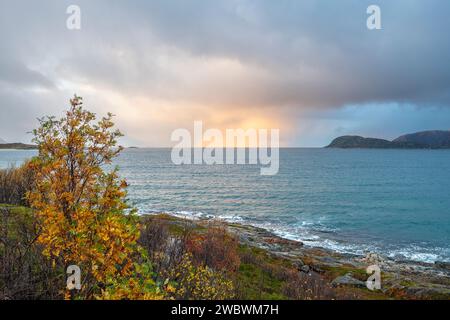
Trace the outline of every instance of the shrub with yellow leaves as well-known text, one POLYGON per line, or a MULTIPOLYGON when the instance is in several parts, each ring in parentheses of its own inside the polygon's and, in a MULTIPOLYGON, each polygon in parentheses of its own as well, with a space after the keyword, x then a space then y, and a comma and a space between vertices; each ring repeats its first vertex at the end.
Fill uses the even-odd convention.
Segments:
POLYGON ((207 266, 201 265, 194 266, 192 254, 186 252, 181 261, 176 267, 169 271, 169 277, 171 281, 165 289, 166 293, 176 299, 181 299, 185 300, 189 299, 194 300, 217 300, 232 299, 234 295, 234 289, 233 282, 226 277, 224 273, 215 271, 207 266))
MULTIPOLYGON (((106 298, 132 298, 140 282, 132 277, 137 271, 131 255, 137 251, 137 240, 139 236, 139 223, 134 211, 129 209, 125 201, 127 183, 119 179, 117 168, 105 171, 122 149, 117 146, 117 139, 123 134, 113 128, 112 113, 97 122, 96 115, 82 108, 82 97, 75 96, 70 102, 71 106, 63 118, 56 120, 53 116, 40 120, 40 127, 34 131, 34 142, 39 146, 39 153, 30 164, 35 173, 35 188, 26 196, 36 213, 40 227, 38 242, 44 246, 44 254, 61 266, 78 265, 82 272, 82 289, 76 293, 66 292, 66 298, 93 298, 103 293, 106 298), (110 289, 117 285, 117 292, 110 289)), ((144 285, 154 285, 149 282, 144 285)))
POLYGON ((101 300, 157 300, 164 299, 167 295, 166 291, 162 291, 161 288, 170 289, 167 283, 158 285, 155 282, 156 275, 154 273, 152 269, 152 264, 145 250, 140 247, 138 247, 136 262, 134 262, 132 272, 126 277, 111 277, 107 279, 106 286, 102 289, 100 294, 96 295, 95 298, 101 300))

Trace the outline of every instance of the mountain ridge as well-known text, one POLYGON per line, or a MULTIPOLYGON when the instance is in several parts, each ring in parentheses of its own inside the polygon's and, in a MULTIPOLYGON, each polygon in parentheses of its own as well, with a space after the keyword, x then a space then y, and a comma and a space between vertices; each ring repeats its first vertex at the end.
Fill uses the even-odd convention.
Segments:
POLYGON ((349 149, 353 148, 390 149, 450 149, 450 131, 446 130, 430 130, 428 131, 422 131, 403 135, 391 141, 383 139, 374 138, 351 135, 341 136, 334 139, 326 148, 340 148, 349 149))

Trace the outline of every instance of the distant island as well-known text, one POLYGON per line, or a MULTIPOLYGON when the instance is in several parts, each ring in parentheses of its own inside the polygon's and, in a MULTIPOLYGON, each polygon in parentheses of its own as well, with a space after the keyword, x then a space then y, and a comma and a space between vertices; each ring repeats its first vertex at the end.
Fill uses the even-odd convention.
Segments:
POLYGON ((436 130, 432 131, 425 131, 403 135, 391 141, 383 139, 373 138, 367 138, 359 136, 342 136, 333 140, 326 148, 367 148, 390 149, 450 149, 450 131, 436 130))
POLYGON ((20 143, 0 143, 0 149, 7 149, 26 150, 36 150, 38 146, 26 144, 20 143))

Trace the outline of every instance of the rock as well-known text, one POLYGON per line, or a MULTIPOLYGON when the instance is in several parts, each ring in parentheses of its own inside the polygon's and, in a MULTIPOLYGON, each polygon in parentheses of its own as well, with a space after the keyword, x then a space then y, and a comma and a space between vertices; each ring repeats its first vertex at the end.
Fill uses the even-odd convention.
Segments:
POLYGON ((329 267, 338 267, 342 266, 342 263, 338 259, 328 256, 324 257, 318 257, 319 260, 321 265, 325 265, 329 267))
POLYGON ((324 273, 325 271, 318 266, 314 265, 310 266, 310 268, 314 271, 318 273, 324 273))
POLYGON ((435 267, 439 269, 444 270, 450 271, 450 264, 449 262, 437 261, 435 263, 435 267))
POLYGON ((302 272, 307 273, 309 273, 310 269, 311 268, 307 265, 303 265, 299 270, 302 272))
POLYGON ((255 241, 254 237, 250 236, 247 237, 247 238, 250 242, 254 242, 255 241))
POLYGON ((303 261, 300 259, 295 259, 297 260, 293 263, 294 267, 298 270, 302 270, 300 269, 305 265, 303 261))
POLYGON ((363 258, 362 258, 358 260, 368 265, 377 265, 380 267, 386 265, 386 260, 380 255, 376 253, 369 253, 363 258))
POLYGON ((366 287, 366 283, 357 279, 353 278, 351 273, 347 273, 346 275, 338 277, 331 282, 333 283, 331 283, 333 287, 337 287, 342 285, 351 286, 362 287, 366 287))
POLYGON ((450 290, 446 288, 436 287, 408 287, 410 288, 405 288, 405 291, 408 295, 417 299, 422 299, 432 297, 435 299, 448 299, 450 295, 450 290))

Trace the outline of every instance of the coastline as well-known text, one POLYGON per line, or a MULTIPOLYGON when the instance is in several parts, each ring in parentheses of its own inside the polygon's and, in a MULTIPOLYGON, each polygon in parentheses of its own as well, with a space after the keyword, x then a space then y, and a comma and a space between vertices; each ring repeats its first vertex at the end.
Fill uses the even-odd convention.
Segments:
MULTIPOLYGON (((318 230, 305 228, 300 236, 294 234, 290 231, 275 226, 263 224, 253 223, 239 216, 221 215, 212 215, 201 212, 185 211, 152 211, 148 212, 139 210, 139 215, 159 214, 163 213, 180 219, 184 219, 196 221, 209 221, 218 220, 230 225, 238 225, 266 231, 275 237, 295 242, 303 243, 307 247, 338 253, 345 256, 349 256, 362 257, 369 253, 377 254, 390 261, 399 262, 407 262, 413 264, 423 264, 427 265, 442 264, 450 264, 448 259, 439 255, 439 253, 433 253, 425 251, 427 247, 415 247, 415 251, 411 251, 410 247, 393 249, 388 248, 384 249, 380 246, 363 244, 356 242, 351 242, 347 237, 347 242, 342 242, 339 236, 339 231, 332 229, 318 230), (328 237, 329 234, 334 234, 334 237, 328 237)), ((436 248, 441 250, 444 248, 436 248)))
POLYGON ((450 299, 450 263, 442 262, 431 263, 406 260, 397 260, 374 253, 369 253, 365 256, 361 255, 344 253, 325 248, 308 246, 300 241, 290 240, 277 235, 270 231, 262 228, 235 222, 228 222, 222 219, 201 219, 182 217, 168 213, 142 214, 143 217, 158 217, 166 220, 176 225, 191 223, 193 227, 207 228, 211 221, 219 222, 226 227, 229 233, 234 235, 242 245, 262 250, 276 258, 292 264, 299 272, 310 273, 316 273, 328 281, 333 287, 359 291, 368 294, 373 293, 366 288, 365 280, 370 276, 366 272, 366 268, 371 265, 377 265, 381 268, 382 288, 374 292, 381 294, 376 298, 399 299, 450 299))

